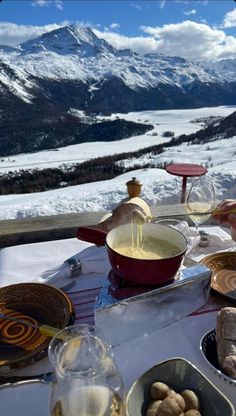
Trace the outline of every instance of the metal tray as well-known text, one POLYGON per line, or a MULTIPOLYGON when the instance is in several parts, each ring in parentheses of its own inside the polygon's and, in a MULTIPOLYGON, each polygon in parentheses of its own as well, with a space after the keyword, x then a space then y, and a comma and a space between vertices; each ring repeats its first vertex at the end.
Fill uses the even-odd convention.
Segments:
POLYGON ((189 315, 207 303, 210 290, 211 270, 202 264, 198 264, 181 270, 179 278, 172 283, 165 286, 154 289, 141 294, 118 301, 111 295, 110 286, 110 282, 108 278, 99 295, 95 305, 95 323, 97 332, 104 337, 111 346, 115 346, 132 339, 137 338, 156 331, 173 323, 189 315))

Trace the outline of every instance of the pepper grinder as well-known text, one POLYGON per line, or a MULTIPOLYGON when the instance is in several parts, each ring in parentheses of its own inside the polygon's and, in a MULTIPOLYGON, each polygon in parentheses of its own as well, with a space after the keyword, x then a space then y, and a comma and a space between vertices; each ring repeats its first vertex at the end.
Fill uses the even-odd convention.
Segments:
POLYGON ((149 205, 140 197, 141 192, 143 183, 135 177, 131 177, 133 178, 127 182, 126 182, 128 197, 127 197, 120 202, 118 206, 125 204, 133 204, 138 207, 142 209, 141 210, 147 217, 151 216, 151 213, 149 205))
POLYGON ((135 177, 131 177, 133 178, 127 182, 126 183, 127 188, 127 192, 130 198, 139 197, 141 193, 141 189, 143 184, 142 183, 142 182, 135 177))

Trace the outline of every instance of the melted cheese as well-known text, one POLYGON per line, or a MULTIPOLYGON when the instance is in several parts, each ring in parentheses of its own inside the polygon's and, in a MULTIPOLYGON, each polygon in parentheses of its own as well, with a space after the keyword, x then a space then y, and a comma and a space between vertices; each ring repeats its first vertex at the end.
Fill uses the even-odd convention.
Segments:
POLYGON ((114 247, 115 251, 122 255, 134 258, 145 259, 160 259, 172 257, 179 254, 179 248, 171 242, 159 239, 148 237, 142 241, 142 234, 141 237, 138 231, 137 234, 137 240, 135 245, 135 239, 132 233, 132 240, 131 245, 127 245, 127 243, 120 244, 114 247))

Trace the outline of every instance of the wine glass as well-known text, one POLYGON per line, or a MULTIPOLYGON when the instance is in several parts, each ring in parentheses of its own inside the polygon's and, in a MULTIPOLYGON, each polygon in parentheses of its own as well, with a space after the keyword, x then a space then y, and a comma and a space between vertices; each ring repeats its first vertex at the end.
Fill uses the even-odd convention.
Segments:
POLYGON ((212 211, 215 206, 215 191, 213 182, 209 178, 205 177, 201 177, 194 180, 191 186, 186 199, 186 209, 188 214, 192 221, 195 225, 197 231, 199 232, 198 228, 200 224, 202 224, 208 220, 211 216, 212 211))
POLYGON ((95 334, 95 328, 90 325, 77 324, 66 328, 59 332, 52 340, 49 346, 49 358, 54 368, 54 377, 51 386, 49 405, 50 409, 50 416, 125 416, 123 401, 123 384, 119 373, 117 369, 110 349, 105 342, 95 334))

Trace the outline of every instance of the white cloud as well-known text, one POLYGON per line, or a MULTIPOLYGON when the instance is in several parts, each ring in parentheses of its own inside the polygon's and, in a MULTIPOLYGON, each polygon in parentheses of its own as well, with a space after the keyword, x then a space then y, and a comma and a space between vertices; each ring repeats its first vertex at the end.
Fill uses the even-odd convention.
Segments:
MULTIPOLYGON (((195 3, 200 5, 207 6, 209 4, 209 0, 194 0, 195 3)), ((188 5, 189 4, 193 3, 193 0, 175 0, 175 3, 180 3, 188 5)))
POLYGON ((222 27, 227 28, 236 27, 236 9, 233 10, 227 13, 224 17, 223 23, 222 27))
POLYGON ((16 46, 23 42, 37 37, 43 34, 43 33, 51 31, 72 23, 68 21, 65 21, 59 24, 51 24, 43 26, 22 25, 18 25, 14 23, 6 22, 0 22, 0 44, 3 45, 16 46))
MULTIPOLYGON (((142 26, 143 35, 135 37, 129 37, 113 31, 118 27, 118 23, 114 23, 104 31, 98 30, 98 27, 93 29, 97 36, 105 39, 117 49, 124 49, 128 48, 141 54, 152 53, 161 53, 172 56, 180 56, 191 59, 209 59, 236 58, 236 37, 232 36, 227 36, 223 30, 212 28, 206 24, 186 20, 180 23, 166 25, 159 27, 142 26)), ((6 45, 15 46, 23 42, 37 37, 46 32, 71 24, 73 22, 65 21, 57 24, 51 24, 43 26, 22 25, 18 25, 8 22, 0 22, 0 45, 6 45)), ((78 24, 82 24, 89 26, 88 22, 75 22, 78 24)))
POLYGON ((176 3, 189 4, 189 0, 175 0, 176 3))
POLYGON ((32 3, 33 6, 36 7, 48 7, 50 5, 56 5, 54 6, 60 10, 63 10, 63 1, 61 0, 34 0, 32 3))
POLYGON ((55 3, 56 7, 60 10, 63 10, 63 1, 61 0, 56 0, 55 3))
POLYGON ((172 55, 174 54, 188 58, 205 59, 212 59, 228 55, 235 56, 236 49, 236 37, 231 39, 221 30, 214 29, 205 24, 195 22, 187 20, 181 23, 165 25, 162 27, 143 27, 143 30, 148 34, 153 36, 160 41, 159 51, 163 53, 172 55), (233 50, 229 51, 229 43, 233 46, 233 50))
POLYGON ((118 49, 130 49, 141 54, 153 52, 158 52, 158 48, 159 42, 152 37, 147 37, 143 36, 137 37, 130 37, 112 32, 102 32, 94 29, 94 31, 98 37, 103 38, 113 46, 118 49))
POLYGON ((197 13, 196 9, 194 9, 184 12, 184 15, 189 16, 189 15, 193 15, 197 13))
POLYGON ((131 6, 139 11, 142 11, 142 7, 139 3, 133 2, 135 3, 131 3, 131 6))
POLYGON ((166 4, 166 0, 160 0, 160 8, 163 9, 164 8, 166 4))
POLYGON ((154 52, 172 56, 181 56, 190 59, 209 59, 236 58, 236 38, 232 36, 227 36, 224 31, 209 27, 207 24, 199 23, 188 20, 180 23, 165 25, 161 27, 152 27, 142 26, 141 28, 148 36, 129 37, 112 32, 105 32, 96 31, 97 35, 105 39, 116 48, 121 49, 129 48, 134 51, 142 54, 154 52))
POLYGON ((50 3, 49 0, 35 0, 32 2, 32 6, 37 7, 35 6, 42 7, 47 7, 49 4, 50 3))
POLYGON ((115 30, 120 28, 120 24, 118 23, 112 23, 110 26, 111 29, 115 30))

